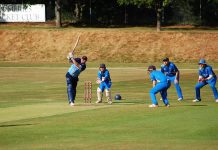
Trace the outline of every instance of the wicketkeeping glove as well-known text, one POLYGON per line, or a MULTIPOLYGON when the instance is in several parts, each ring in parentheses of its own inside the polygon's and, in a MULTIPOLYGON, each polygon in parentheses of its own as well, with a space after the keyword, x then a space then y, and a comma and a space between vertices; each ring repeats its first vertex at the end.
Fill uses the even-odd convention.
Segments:
POLYGON ((99 84, 102 82, 99 78, 97 78, 96 83, 99 84))

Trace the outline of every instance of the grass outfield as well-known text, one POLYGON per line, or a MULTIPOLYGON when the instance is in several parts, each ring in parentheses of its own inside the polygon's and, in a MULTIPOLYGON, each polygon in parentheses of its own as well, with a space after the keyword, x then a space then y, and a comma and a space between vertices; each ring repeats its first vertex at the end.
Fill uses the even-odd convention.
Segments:
MULTIPOLYGON (((196 67, 198 66, 185 64, 181 70, 181 85, 185 99, 184 101, 178 103, 174 85, 169 89, 168 96, 171 104, 171 108, 166 108, 160 100, 160 107, 156 109, 147 108, 151 101, 148 93, 152 83, 148 80, 148 75, 143 67, 146 64, 131 64, 129 68, 127 64, 111 64, 109 69, 113 81, 112 90, 112 94, 120 93, 124 99, 120 101, 114 101, 113 105, 103 104, 95 104, 87 105, 83 103, 83 84, 85 80, 90 80, 95 83, 97 73, 97 69, 94 64, 90 64, 87 70, 81 74, 77 92, 78 91, 75 108, 68 106, 66 92, 65 74, 69 65, 38 65, 17 65, 1 63, 0 69, 0 150, 40 150, 49 149, 53 150, 58 149, 62 150, 67 149, 81 150, 86 149, 94 150, 99 149, 110 150, 155 149, 167 150, 171 149, 214 150, 218 149, 218 104, 215 103, 211 89, 207 86, 202 89, 202 103, 192 103, 195 93, 194 86, 198 77, 196 67)), ((94 83, 93 92, 93 103, 96 99, 96 93, 97 85, 94 83)), ((218 74, 218 69, 215 73, 218 74)))

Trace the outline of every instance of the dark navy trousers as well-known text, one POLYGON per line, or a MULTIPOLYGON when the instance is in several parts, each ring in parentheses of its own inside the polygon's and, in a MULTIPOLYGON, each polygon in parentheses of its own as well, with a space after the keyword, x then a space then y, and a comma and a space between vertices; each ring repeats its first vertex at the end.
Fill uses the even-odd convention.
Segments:
POLYGON ((68 99, 69 103, 73 102, 73 104, 76 96, 76 90, 78 79, 78 77, 73 77, 68 73, 67 72, 66 77, 67 89, 68 99))

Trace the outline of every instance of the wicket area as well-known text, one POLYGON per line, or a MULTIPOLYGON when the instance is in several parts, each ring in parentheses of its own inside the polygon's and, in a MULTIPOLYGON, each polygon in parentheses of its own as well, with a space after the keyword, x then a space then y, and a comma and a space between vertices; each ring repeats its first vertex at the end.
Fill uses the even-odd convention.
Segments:
POLYGON ((87 103, 91 103, 92 95, 92 82, 90 81, 85 81, 84 86, 84 102, 87 103))

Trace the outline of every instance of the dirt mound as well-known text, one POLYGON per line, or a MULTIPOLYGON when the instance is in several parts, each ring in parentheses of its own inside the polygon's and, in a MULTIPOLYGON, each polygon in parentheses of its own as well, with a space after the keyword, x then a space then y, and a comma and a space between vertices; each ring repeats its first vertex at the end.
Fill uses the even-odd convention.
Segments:
POLYGON ((66 56, 76 41, 78 35, 80 34, 80 40, 75 54, 79 56, 83 55, 87 55, 90 61, 99 61, 103 60, 113 62, 153 62, 159 61, 164 57, 170 57, 170 59, 176 62, 192 62, 202 58, 216 62, 218 62, 218 32, 160 32, 160 33, 141 30, 136 30, 102 29, 65 29, 61 30, 51 29, 24 29, 20 30, 0 30, 0 61, 13 61, 36 62, 66 62, 66 56))

